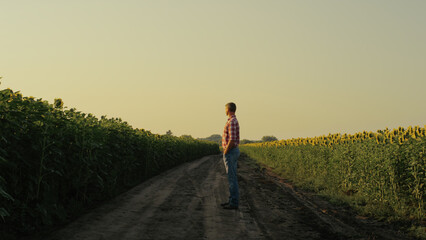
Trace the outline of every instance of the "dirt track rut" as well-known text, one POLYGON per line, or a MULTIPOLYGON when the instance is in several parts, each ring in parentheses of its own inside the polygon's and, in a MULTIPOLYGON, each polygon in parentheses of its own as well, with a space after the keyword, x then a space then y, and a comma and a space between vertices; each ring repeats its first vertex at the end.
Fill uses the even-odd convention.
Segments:
POLYGON ((234 239, 370 239, 381 239, 372 238, 360 233, 354 227, 346 225, 335 219, 325 219, 310 206, 308 202, 298 197, 288 189, 287 190, 269 178, 264 177, 240 157, 238 172, 240 191, 240 210, 225 210, 220 207, 220 203, 226 201, 228 197, 228 184, 222 160, 220 155, 212 155, 178 166, 148 180, 84 215, 73 222, 43 238, 53 240, 93 240, 126 239, 130 240, 145 239, 234 239))

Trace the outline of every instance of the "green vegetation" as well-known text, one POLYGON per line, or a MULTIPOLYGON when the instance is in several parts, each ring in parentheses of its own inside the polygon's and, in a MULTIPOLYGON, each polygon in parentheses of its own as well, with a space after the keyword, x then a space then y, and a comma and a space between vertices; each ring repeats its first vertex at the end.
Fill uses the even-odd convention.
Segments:
POLYGON ((220 145, 221 145, 222 140, 222 136, 218 134, 214 134, 206 138, 199 138, 199 140, 202 140, 214 142, 220 145))
POLYGON ((240 150, 258 162, 265 164, 282 176, 292 181, 298 186, 314 190, 336 202, 347 204, 357 210, 362 214, 375 217, 384 220, 413 223, 413 227, 423 229, 414 231, 424 231, 425 212, 426 152, 426 143, 425 128, 411 127, 405 129, 401 127, 392 131, 388 130, 380 130, 375 134, 365 132, 352 135, 331 134, 327 137, 321 137, 305 139, 294 139, 242 145, 240 150))
POLYGON ((274 136, 263 136, 261 140, 263 142, 268 142, 277 141, 278 139, 274 136))
POLYGON ((18 92, 14 92, 10 89, 0 90, 0 229, 3 239, 17 234, 30 234, 43 227, 66 222, 97 203, 110 198, 165 170, 187 161, 193 160, 209 154, 219 153, 219 145, 186 137, 176 137, 169 135, 158 135, 142 129, 135 129, 118 118, 107 119, 104 115, 99 119, 92 115, 79 112, 75 109, 65 110, 61 99, 55 99, 54 104, 31 97, 24 97, 18 92))

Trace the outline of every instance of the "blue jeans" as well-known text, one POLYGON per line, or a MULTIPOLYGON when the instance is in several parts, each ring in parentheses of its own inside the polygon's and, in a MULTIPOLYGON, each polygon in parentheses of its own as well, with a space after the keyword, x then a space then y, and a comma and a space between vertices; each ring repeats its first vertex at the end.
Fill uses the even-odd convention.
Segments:
POLYGON ((230 194, 229 198, 229 202, 231 206, 238 206, 239 202, 239 191, 237 177, 237 162, 238 158, 240 155, 240 151, 238 147, 234 147, 236 148, 230 149, 228 153, 223 155, 223 159, 225 166, 226 173, 228 174, 229 190, 230 194))

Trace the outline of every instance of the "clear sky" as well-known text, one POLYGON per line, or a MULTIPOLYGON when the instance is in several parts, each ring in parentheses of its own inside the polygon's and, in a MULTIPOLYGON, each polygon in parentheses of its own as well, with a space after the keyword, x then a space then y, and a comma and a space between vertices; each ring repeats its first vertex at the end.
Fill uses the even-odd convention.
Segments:
POLYGON ((265 135, 274 135, 279 139, 314 136, 331 133, 351 133, 403 126, 426 124, 426 0, 397 1, 391 0, 323 1, 247 0, 154 0, 150 1, 134 0, 28 0, 6 1, 0 1, 0 74, 3 78, 1 88, 20 90, 25 95, 52 101, 59 96, 66 105, 97 116, 120 117, 136 128, 143 128, 162 135, 169 129, 176 135, 188 134, 194 137, 206 137, 216 133, 221 134, 226 120, 224 105, 231 100, 236 103, 242 138, 259 139, 265 135))

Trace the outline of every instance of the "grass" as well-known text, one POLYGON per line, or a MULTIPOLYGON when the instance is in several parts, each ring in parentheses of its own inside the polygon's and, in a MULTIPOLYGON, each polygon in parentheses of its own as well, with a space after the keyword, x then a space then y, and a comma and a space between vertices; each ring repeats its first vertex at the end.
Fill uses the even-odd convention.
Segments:
MULTIPOLYGON (((248 156, 243 159, 252 167, 263 168, 268 167, 276 174, 289 181, 295 186, 301 189, 311 191, 324 198, 334 205, 350 208, 358 215, 385 221, 392 225, 397 227, 414 237, 426 239, 425 218, 418 213, 424 211, 424 205, 416 210, 417 199, 406 190, 413 187, 411 181, 413 176, 409 171, 413 168, 406 168, 411 164, 421 162, 421 159, 414 159, 410 156, 415 156, 415 151, 423 149, 424 141, 415 148, 408 146, 410 151, 405 151, 404 147, 398 148, 399 152, 387 146, 385 150, 360 152, 366 146, 351 146, 351 154, 355 156, 350 162, 340 161, 348 151, 342 147, 335 152, 318 147, 300 146, 287 148, 263 147, 248 147, 244 145, 240 147, 242 154, 248 156), (399 172, 396 176, 401 182, 390 186, 388 177, 393 175, 389 171, 399 172), (399 160, 410 159, 407 164, 399 160), (392 154, 382 154, 389 150, 392 154), (367 180, 374 182, 376 184, 369 184, 367 180), (393 155, 397 160, 388 158, 393 155), (398 191, 392 190, 395 185, 398 191), (403 158, 408 154, 411 158, 403 158), (368 165, 363 163, 369 161, 368 165), (399 169, 391 168, 395 166, 399 169)), ((425 181, 421 178, 420 182, 425 181)))

